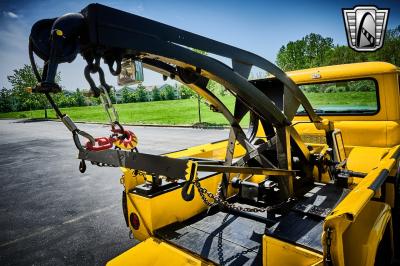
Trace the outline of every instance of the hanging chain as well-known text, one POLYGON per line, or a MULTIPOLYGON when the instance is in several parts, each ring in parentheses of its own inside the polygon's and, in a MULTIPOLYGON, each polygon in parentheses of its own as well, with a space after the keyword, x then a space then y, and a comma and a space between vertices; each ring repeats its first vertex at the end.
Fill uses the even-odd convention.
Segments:
POLYGON ((197 175, 192 182, 196 187, 202 200, 206 205, 210 207, 218 205, 224 208, 238 211, 243 212, 251 212, 255 213, 260 212, 266 212, 278 209, 294 201, 294 198, 290 198, 286 201, 273 205, 264 208, 260 207, 242 207, 229 202, 221 198, 222 187, 220 184, 215 195, 209 191, 205 188, 201 186, 201 185, 197 175), (214 202, 209 201, 206 197, 213 199, 214 202))
POLYGON ((103 106, 108 118, 110 124, 113 131, 116 128, 114 127, 118 125, 119 131, 122 135, 122 138, 125 138, 123 126, 119 122, 119 116, 117 111, 113 105, 109 94, 111 91, 111 86, 106 83, 105 78, 104 72, 100 66, 100 59, 95 59, 95 63, 89 60, 84 72, 86 80, 87 80, 94 95, 100 97, 103 106), (91 74, 96 74, 94 73, 98 73, 100 84, 101 85, 97 86, 91 76, 91 74))
POLYGON ((119 116, 117 111, 114 107, 111 101, 111 99, 107 90, 103 85, 100 85, 100 97, 101 101, 109 119, 109 121, 112 127, 115 127, 116 124, 119 125, 119 116))

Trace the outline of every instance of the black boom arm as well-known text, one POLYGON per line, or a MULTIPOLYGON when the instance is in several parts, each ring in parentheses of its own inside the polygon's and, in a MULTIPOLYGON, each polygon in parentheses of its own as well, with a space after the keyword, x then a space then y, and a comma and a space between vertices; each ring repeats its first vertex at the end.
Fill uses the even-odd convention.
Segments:
MULTIPOLYGON (((121 60, 128 59, 142 62, 145 67, 186 84, 210 102, 215 109, 223 114, 231 126, 227 157, 224 166, 214 167, 216 171, 227 173, 234 171, 265 172, 267 168, 278 172, 283 176, 288 176, 281 171, 291 171, 291 158, 290 139, 294 136, 288 128, 299 106, 303 106, 311 121, 317 124, 323 124, 321 118, 317 116, 308 100, 295 83, 279 68, 264 58, 244 50, 198 35, 129 13, 98 4, 91 4, 80 12, 67 14, 58 18, 40 20, 32 26, 29 49, 32 66, 39 82, 34 91, 45 94, 63 122, 73 134, 75 143, 79 150, 79 158, 93 163, 127 167, 177 178, 185 172, 189 162, 185 160, 161 158, 153 155, 135 154, 124 151, 110 150, 98 152, 88 150, 80 144, 78 136, 86 137, 93 147, 96 140, 76 127, 68 116, 62 114, 53 101, 49 93, 62 91, 55 81, 58 64, 72 62, 79 53, 87 63, 84 73, 94 95, 103 97, 107 111, 112 108, 107 99, 110 88, 104 78, 104 73, 100 66, 101 59, 107 64, 112 75, 119 75, 121 71, 121 60), (278 165, 279 169, 256 148, 240 127, 239 122, 248 111, 260 119, 264 127, 269 129, 275 137, 278 165), (263 92, 247 79, 252 66, 259 67, 272 75, 284 85, 286 107, 281 109, 263 92), (234 114, 206 88, 208 80, 214 80, 221 84, 237 98, 234 114), (246 149, 248 158, 255 159, 262 168, 231 168, 234 144, 236 140, 246 149), (209 56, 194 52, 192 48, 231 59, 232 67, 225 64, 209 56), (36 68, 34 53, 45 62, 42 74, 36 68), (101 84, 97 87, 91 76, 97 72, 101 84), (168 164, 177 167, 176 171, 166 170, 168 164), (153 164, 147 161, 159 162, 158 167, 153 164)), ((125 131, 116 119, 111 121, 113 130, 118 126, 123 133, 125 131)))

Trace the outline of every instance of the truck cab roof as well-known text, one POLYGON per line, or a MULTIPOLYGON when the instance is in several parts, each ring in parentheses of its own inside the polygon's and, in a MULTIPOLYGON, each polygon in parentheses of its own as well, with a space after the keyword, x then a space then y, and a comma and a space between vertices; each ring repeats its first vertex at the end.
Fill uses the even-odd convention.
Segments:
POLYGON ((363 62, 361 63, 356 63, 336 65, 319 67, 312 68, 287 72, 287 75, 294 80, 297 84, 306 83, 310 83, 323 81, 327 80, 342 79, 346 79, 358 77, 369 76, 378 74, 395 73, 400 71, 400 68, 392 64, 384 62, 363 62))

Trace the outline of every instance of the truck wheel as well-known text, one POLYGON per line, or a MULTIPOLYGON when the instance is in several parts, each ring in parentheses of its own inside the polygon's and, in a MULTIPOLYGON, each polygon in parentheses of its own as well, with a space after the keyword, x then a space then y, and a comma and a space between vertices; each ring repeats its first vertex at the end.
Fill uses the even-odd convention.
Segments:
POLYGON ((387 225, 383 236, 378 246, 375 259, 375 266, 386 266, 391 265, 392 254, 391 251, 390 231, 390 227, 387 225))
POLYGON ((392 208, 392 214, 394 242, 394 255, 395 259, 399 261, 400 264, 400 210, 400 164, 399 162, 399 166, 395 179, 394 187, 395 191, 394 208, 392 208))

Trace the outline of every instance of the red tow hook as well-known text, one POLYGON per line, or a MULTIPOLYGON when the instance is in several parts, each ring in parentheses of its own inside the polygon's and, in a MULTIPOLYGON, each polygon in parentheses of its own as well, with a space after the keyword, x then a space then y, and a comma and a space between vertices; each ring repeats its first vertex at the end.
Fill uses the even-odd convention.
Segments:
POLYGON ((95 145, 93 145, 90 141, 86 143, 86 149, 93 151, 99 151, 109 149, 113 147, 113 144, 112 139, 105 137, 98 137, 100 138, 95 138, 95 145))

